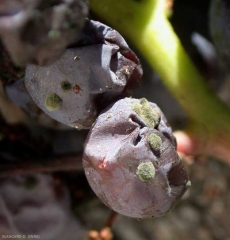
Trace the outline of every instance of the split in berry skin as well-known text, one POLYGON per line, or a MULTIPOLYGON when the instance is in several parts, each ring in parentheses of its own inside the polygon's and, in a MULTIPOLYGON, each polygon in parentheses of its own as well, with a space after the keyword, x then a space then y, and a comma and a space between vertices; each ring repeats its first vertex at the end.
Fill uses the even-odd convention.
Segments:
POLYGON ((121 214, 138 219, 161 216, 167 213, 179 200, 190 184, 187 173, 176 151, 176 142, 171 129, 166 120, 163 114, 156 104, 149 102, 145 99, 137 100, 139 99, 125 98, 108 107, 97 119, 86 140, 83 159, 83 164, 87 178, 91 187, 97 195, 108 207, 121 214), (144 103, 147 111, 136 111, 137 107, 144 103), (158 120, 150 123, 154 119, 158 120))

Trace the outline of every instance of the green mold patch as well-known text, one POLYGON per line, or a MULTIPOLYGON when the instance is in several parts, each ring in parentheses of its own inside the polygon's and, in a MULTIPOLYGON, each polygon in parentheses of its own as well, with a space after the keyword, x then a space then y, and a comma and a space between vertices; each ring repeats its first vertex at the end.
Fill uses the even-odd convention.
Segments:
POLYGON ((144 121, 147 126, 151 128, 155 128, 159 123, 160 119, 160 115, 159 111, 153 109, 148 102, 147 99, 143 98, 141 100, 140 98, 140 103, 137 103, 132 106, 132 110, 144 121))
POLYGON ((61 89, 66 92, 67 91, 68 91, 72 90, 72 86, 71 83, 70 83, 67 81, 62 81, 60 84, 61 89))
POLYGON ((139 164, 139 165, 136 172, 137 177, 143 182, 147 182, 153 179, 154 179, 155 175, 155 168, 152 163, 153 162, 146 162, 139 164))
POLYGON ((52 111, 59 110, 62 104, 62 100, 57 94, 53 93, 52 93, 48 95, 45 100, 45 107, 48 109, 46 110, 52 111))
POLYGON ((148 137, 148 142, 150 146, 153 150, 158 151, 160 150, 162 144, 162 140, 161 139, 157 134, 153 133, 151 133, 148 137))

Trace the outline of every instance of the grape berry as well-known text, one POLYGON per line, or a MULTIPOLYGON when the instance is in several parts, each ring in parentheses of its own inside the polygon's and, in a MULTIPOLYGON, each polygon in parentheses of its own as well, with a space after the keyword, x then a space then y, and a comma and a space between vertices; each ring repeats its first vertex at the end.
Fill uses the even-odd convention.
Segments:
POLYGON ((46 114, 60 122, 80 129, 89 129, 96 119, 100 111, 111 102, 117 99, 121 98, 130 93, 130 90, 139 84, 142 73, 142 69, 139 61, 135 54, 131 51, 119 33, 105 25, 94 21, 88 21, 85 29, 81 36, 76 40, 76 44, 65 51, 61 58, 60 58, 51 65, 45 66, 28 65, 26 69, 25 84, 28 91, 35 102, 46 114), (95 38, 90 38, 91 35, 95 38))
POLYGON ((145 99, 138 100, 138 99, 125 98, 116 102, 115 104, 107 108, 97 119, 86 140, 83 160, 86 176, 90 185, 99 198, 110 208, 119 213, 130 217, 139 218, 158 217, 164 215, 176 204, 187 188, 189 184, 188 176, 176 151, 176 143, 171 130, 163 114, 155 103, 150 103, 145 99))

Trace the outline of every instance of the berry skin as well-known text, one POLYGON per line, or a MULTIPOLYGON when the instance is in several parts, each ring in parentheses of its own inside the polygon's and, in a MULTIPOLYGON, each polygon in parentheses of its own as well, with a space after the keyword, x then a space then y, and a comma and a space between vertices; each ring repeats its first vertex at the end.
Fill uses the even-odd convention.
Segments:
POLYGON ((156 104, 150 103, 145 99, 137 100, 139 99, 126 98, 116 102, 115 104, 107 108, 97 119, 86 140, 83 158, 83 164, 87 178, 91 187, 103 203, 115 211, 121 214, 138 219, 161 216, 168 212, 179 200, 189 185, 189 180, 185 169, 176 151, 176 142, 171 129, 166 120, 163 114, 156 104), (135 112, 136 107, 144 103, 147 111, 135 112), (155 120, 151 123, 149 119, 158 119, 157 122, 155 120))

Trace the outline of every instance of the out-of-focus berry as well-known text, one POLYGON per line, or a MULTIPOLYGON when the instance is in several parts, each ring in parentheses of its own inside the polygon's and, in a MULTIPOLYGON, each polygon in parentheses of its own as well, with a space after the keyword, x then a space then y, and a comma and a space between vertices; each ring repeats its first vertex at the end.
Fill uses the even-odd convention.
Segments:
POLYGON ((186 171, 176 151, 176 142, 171 129, 166 120, 163 114, 156 104, 148 102, 146 99, 135 99, 125 98, 117 102, 106 110, 99 116, 90 132, 86 141, 83 159, 83 163, 86 175, 90 185, 99 198, 109 207, 119 213, 131 217, 137 218, 158 217, 165 214, 176 204, 190 184, 186 171))
POLYGON ((86 0, 66 0, 62 1, 58 0, 51 1, 43 0, 35 0, 31 1, 23 0, 12 0, 10 1, 4 0, 0 2, 0 35, 3 42, 15 63, 22 65, 30 63, 41 65, 46 65, 50 64, 58 58, 69 44, 73 42, 73 41, 81 30, 84 24, 88 11, 86 0))
POLYGON ((86 235, 86 232, 71 211, 70 206, 71 204, 69 191, 63 183, 58 179, 53 178, 52 175, 38 174, 31 175, 24 175, 12 177, 5 179, 1 179, 0 186, 0 215, 1 219, 0 232, 1 235, 16 236, 33 236, 41 239, 58 240, 66 239, 70 240, 85 239, 86 235))

